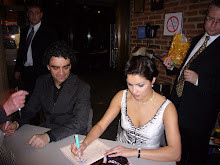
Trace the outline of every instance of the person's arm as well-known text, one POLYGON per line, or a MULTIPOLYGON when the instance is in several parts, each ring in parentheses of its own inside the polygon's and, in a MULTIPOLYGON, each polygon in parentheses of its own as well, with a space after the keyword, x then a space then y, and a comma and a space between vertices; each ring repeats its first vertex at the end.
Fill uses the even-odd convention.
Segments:
POLYGON ((3 107, 4 106, 0 106, 0 124, 1 124, 7 120, 7 118, 8 120, 7 115, 3 107))
POLYGON ((25 98, 28 93, 27 91, 20 90, 20 91, 13 93, 5 103, 3 106, 4 109, 7 115, 8 116, 15 112, 16 111, 20 108, 24 107, 25 99, 25 98))
POLYGON ((13 93, 4 104, 3 106, 0 106, 0 123, 5 122, 7 120, 7 116, 11 115, 13 113, 19 109, 20 108, 24 107, 25 99, 26 95, 28 95, 28 92, 26 91, 20 90, 20 91, 13 93))
MULTIPOLYGON (((24 107, 25 99, 25 98, 28 93, 27 91, 20 90, 20 91, 13 93, 8 99, 5 103, 0 109, 0 123, 5 122, 7 120, 7 116, 11 115, 13 113, 19 109, 20 108, 24 107)), ((12 135, 17 127, 18 126, 16 122, 14 123, 10 122, 6 130, 5 129, 5 125, 6 123, 3 124, 1 130, 7 134, 8 136, 12 135)))
MULTIPOLYGON (((163 119, 164 121, 165 128, 167 141, 168 145, 167 146, 156 149, 142 149, 140 152, 140 158, 142 158, 157 161, 180 161, 181 155, 181 141, 178 123, 177 113, 174 105, 172 103, 167 106, 167 107, 164 113, 163 119)), ((111 149, 104 154, 110 157, 122 156, 127 157, 138 157, 138 150, 136 149, 132 149, 120 146, 111 149)))
POLYGON ((75 143, 71 145, 72 149, 71 151, 74 155, 78 155, 79 152, 83 152, 89 144, 90 144, 94 141, 101 136, 101 135, 106 129, 110 124, 117 116, 120 112, 121 106, 121 101, 123 93, 123 91, 121 91, 117 93, 112 100, 109 107, 108 108, 106 112, 99 122, 91 129, 89 133, 81 144, 79 149, 76 148, 76 144, 75 143))
POLYGON ((179 70, 179 68, 178 70, 175 66, 174 68, 173 62, 171 58, 172 58, 172 54, 171 56, 165 58, 165 60, 163 62, 164 66, 168 69, 166 71, 168 75, 171 75, 178 74, 179 70))

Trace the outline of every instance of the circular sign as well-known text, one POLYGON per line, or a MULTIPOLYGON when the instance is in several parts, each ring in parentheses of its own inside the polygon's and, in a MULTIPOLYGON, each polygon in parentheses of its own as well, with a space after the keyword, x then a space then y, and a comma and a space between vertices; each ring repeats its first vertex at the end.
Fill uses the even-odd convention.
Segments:
POLYGON ((179 25, 179 21, 177 17, 175 16, 173 16, 169 18, 167 22, 167 29, 168 31, 173 33, 174 32, 178 29, 179 25))

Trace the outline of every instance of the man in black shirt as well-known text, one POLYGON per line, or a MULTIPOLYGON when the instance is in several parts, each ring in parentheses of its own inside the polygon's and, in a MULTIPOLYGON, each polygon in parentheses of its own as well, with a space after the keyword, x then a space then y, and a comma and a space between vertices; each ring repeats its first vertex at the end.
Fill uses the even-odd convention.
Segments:
MULTIPOLYGON (((34 91, 28 103, 24 108, 21 120, 17 120, 19 125, 20 126, 24 124, 34 116, 42 108, 45 117, 45 121, 40 125, 52 129, 43 134, 37 135, 32 136, 26 144, 36 148, 42 148, 50 142, 60 140, 68 136, 75 134, 86 134, 87 132, 88 123, 90 107, 90 89, 89 85, 82 81, 75 75, 70 73, 71 64, 75 59, 72 49, 63 42, 55 42, 47 49, 45 53, 44 62, 51 74, 44 75, 38 78, 34 91)), ((17 129, 17 125, 10 123, 6 132, 17 129)))

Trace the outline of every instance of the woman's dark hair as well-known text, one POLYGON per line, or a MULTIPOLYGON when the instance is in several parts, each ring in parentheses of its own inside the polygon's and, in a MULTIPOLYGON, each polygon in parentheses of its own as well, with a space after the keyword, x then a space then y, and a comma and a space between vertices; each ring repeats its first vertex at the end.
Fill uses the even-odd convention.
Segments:
POLYGON ((63 41, 56 41, 49 45, 47 49, 45 50, 43 58, 43 63, 46 67, 49 63, 51 58, 54 57, 61 57, 65 59, 70 59, 70 60, 72 64, 76 62, 76 60, 75 51, 63 41))
POLYGON ((126 63, 125 70, 125 76, 127 76, 129 74, 136 74, 140 75, 144 77, 148 80, 152 81, 153 79, 153 77, 157 77, 158 73, 158 71, 154 62, 152 59, 146 56, 142 56, 140 55, 138 56, 134 56, 126 63))

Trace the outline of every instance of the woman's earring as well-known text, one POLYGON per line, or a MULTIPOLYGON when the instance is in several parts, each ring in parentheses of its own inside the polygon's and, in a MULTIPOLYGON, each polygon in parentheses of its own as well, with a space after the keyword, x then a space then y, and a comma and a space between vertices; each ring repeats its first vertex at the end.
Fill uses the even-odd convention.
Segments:
POLYGON ((152 84, 152 89, 154 86, 154 84, 152 84))

